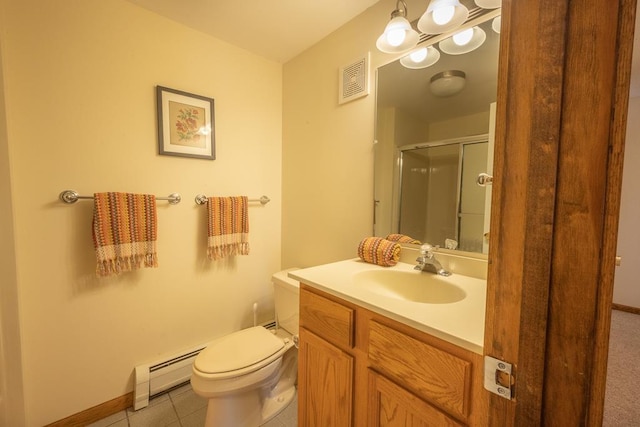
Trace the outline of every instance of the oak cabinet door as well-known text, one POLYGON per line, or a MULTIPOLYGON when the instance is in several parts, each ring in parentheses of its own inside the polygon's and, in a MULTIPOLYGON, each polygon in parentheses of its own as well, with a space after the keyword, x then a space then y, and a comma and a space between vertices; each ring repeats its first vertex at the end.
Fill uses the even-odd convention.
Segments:
POLYGON ((354 370, 354 358, 337 347, 303 328, 300 329, 299 366, 298 388, 299 392, 299 422, 301 427, 347 427, 352 425, 352 405, 354 370))
POLYGON ((367 426, 372 427, 451 427, 464 425, 435 408, 403 388, 374 371, 369 371, 368 398, 368 419, 367 426))

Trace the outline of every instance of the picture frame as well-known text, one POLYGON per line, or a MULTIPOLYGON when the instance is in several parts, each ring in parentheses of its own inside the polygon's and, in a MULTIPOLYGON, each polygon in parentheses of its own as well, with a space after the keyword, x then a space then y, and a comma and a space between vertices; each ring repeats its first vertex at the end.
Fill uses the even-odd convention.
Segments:
POLYGON ((157 109, 158 143, 159 155, 165 155, 215 160, 215 132, 214 109, 214 99, 203 96, 156 85, 157 109))

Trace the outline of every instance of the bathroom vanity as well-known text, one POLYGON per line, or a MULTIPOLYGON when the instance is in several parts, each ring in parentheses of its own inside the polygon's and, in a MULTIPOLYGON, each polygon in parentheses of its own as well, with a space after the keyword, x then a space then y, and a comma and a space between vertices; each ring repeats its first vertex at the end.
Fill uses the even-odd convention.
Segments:
POLYGON ((482 337, 484 328, 485 282, 480 279, 460 276, 450 280, 432 274, 415 271, 412 265, 401 263, 391 268, 377 267, 355 259, 291 272, 290 276, 300 281, 300 335, 298 388, 299 392, 299 426, 486 426, 487 393, 483 391, 482 337), (407 282, 412 289, 423 286, 424 292, 415 294, 397 286, 407 282), (431 301, 428 294, 436 294, 431 301))

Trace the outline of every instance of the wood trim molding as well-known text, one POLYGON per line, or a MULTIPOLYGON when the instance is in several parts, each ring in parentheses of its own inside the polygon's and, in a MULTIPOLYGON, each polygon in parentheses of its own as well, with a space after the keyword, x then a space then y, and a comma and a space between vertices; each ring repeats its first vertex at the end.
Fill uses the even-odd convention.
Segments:
POLYGON ((491 393, 489 401, 489 426, 508 426, 541 425, 546 336, 551 267, 557 169, 562 117, 562 94, 566 23, 568 1, 542 0, 537 2, 503 1, 494 164, 494 173, 487 295, 487 308, 484 349, 485 354, 514 364, 516 381, 515 400, 510 401, 491 393))
POLYGON ((99 420, 131 407, 133 406, 133 391, 124 395, 88 409, 63 419, 50 424, 44 427, 81 427, 99 420))
POLYGON ((624 135, 629 85, 628 74, 631 65, 632 21, 636 0, 591 1, 545 0, 530 2, 503 0, 492 208, 485 335, 485 354, 513 363, 516 382, 514 400, 508 401, 494 395, 490 396, 489 425, 502 426, 575 425, 596 426, 601 421, 611 304, 624 135))
MULTIPOLYGON (((613 96, 607 166, 604 214, 604 226, 599 265, 600 270, 596 296, 595 345, 593 352, 593 369, 591 375, 591 384, 587 412, 587 426, 601 426, 603 421, 607 374, 607 363, 609 351, 609 340, 611 325, 611 312, 612 308, 617 240, 620 208, 624 151, 628 114, 629 89, 631 77, 631 68, 636 12, 636 0, 619 0, 619 6, 615 46, 616 53, 614 79, 612 90, 613 96)), ((635 312, 640 315, 640 308, 635 312)))
POLYGON ((612 309, 629 313, 634 314, 640 315, 640 308, 636 307, 628 306, 620 304, 614 303, 612 305, 612 309))
POLYGON ((619 191, 611 179, 621 171, 621 165, 611 159, 612 153, 619 153, 622 139, 614 139, 615 114, 624 114, 627 105, 617 105, 617 70, 630 67, 630 62, 625 64, 618 56, 618 35, 622 12, 621 1, 591 0, 568 3, 565 38, 566 46, 562 100, 562 116, 555 217, 553 221, 554 235, 545 367, 542 425, 601 425, 590 410, 595 410, 592 400, 604 399, 604 390, 593 389, 602 362, 606 363, 606 353, 602 354, 597 338, 607 339, 609 335, 598 333, 600 306, 611 302, 611 296, 600 299, 603 289, 612 289, 615 252, 616 229, 610 226, 610 214, 616 214, 619 207, 619 191), (587 30, 593 37, 584 37, 587 30))

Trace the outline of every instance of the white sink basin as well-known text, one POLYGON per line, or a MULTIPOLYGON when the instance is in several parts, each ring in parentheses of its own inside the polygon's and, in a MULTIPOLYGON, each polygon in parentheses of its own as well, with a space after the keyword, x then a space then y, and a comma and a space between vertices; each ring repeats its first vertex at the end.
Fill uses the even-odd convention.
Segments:
MULTIPOLYGON (((392 267, 382 267, 364 262, 358 259, 350 259, 342 261, 291 271, 289 276, 307 285, 385 316, 479 354, 483 353, 486 294, 486 280, 465 275, 454 272, 448 277, 439 276, 433 273, 414 270, 414 264, 400 262, 392 267)), ((456 257, 455 262, 460 262, 456 257)))
POLYGON ((421 303, 436 304, 448 304, 458 302, 464 299, 467 295, 465 291, 454 283, 455 277, 444 277, 429 272, 389 270, 370 270, 356 273, 353 278, 356 286, 385 297, 421 303))

